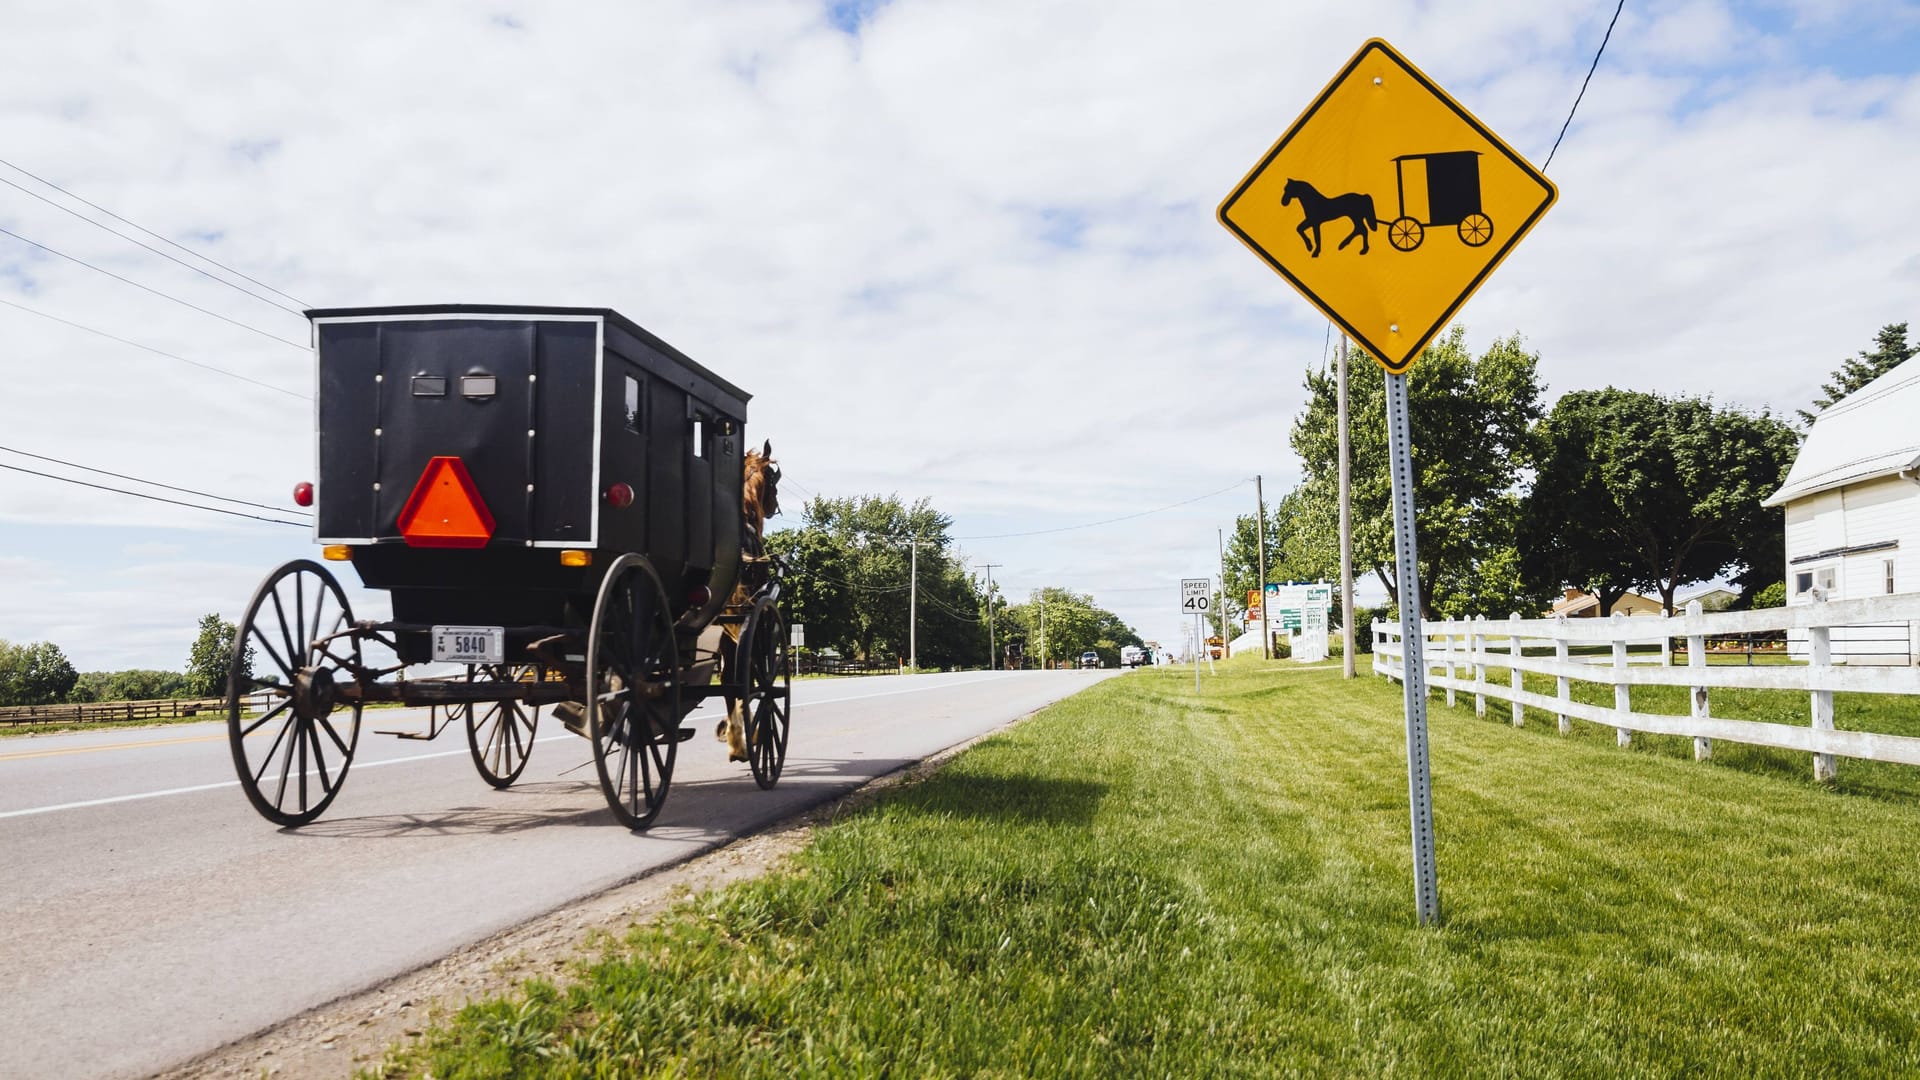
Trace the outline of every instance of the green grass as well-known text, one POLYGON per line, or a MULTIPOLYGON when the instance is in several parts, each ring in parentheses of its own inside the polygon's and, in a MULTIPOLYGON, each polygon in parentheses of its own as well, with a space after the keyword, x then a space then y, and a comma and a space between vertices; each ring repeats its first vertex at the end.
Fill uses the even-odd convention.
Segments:
POLYGON ((1864 798, 1785 774, 1643 752, 1473 716, 1471 707, 1432 709, 1432 751, 1443 927, 1413 927, 1400 689, 1374 676, 1343 683, 1337 669, 1233 660, 1195 697, 1190 669, 1147 670, 1103 683, 970 750, 942 771, 824 829, 788 870, 706 897, 631 935, 566 987, 531 982, 519 997, 474 1005, 387 1061, 387 1074, 438 1076, 892 1076, 1891 1075, 1920 1073, 1920 919, 1920 804, 1887 792, 1864 798))

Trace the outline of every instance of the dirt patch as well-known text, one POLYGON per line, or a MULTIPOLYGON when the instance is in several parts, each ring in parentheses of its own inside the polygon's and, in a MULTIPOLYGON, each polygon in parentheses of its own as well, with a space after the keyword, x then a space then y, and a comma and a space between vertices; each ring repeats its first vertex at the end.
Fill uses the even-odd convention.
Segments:
POLYGON ((473 1001, 513 994, 525 979, 539 977, 557 983, 569 982, 574 963, 597 958, 607 943, 685 899, 767 873, 808 843, 817 827, 871 804, 882 791, 925 777, 975 743, 1019 723, 1024 717, 865 785, 801 815, 677 865, 574 902, 547 915, 465 947, 436 962, 365 991, 344 997, 157 1075, 163 1080, 253 1080, 260 1077, 341 1077, 380 1064, 390 1046, 418 1037, 424 1029, 473 1001))

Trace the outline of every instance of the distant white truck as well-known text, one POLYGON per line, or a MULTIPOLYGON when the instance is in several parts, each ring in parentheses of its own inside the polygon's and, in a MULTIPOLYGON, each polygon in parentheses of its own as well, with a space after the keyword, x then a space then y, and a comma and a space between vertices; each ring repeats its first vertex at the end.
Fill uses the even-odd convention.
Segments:
POLYGON ((1142 648, 1134 646, 1123 646, 1120 651, 1120 666, 1124 668, 1132 668, 1141 666, 1150 662, 1148 655, 1142 648))

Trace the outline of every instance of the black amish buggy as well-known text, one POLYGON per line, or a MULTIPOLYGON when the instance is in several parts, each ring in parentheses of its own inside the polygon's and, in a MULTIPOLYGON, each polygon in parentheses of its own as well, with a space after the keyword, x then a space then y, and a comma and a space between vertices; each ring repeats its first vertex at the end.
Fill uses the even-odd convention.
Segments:
POLYGON ((786 632, 778 609, 779 577, 757 550, 759 527, 742 503, 745 451, 747 394, 613 310, 479 305, 310 310, 318 371, 316 481, 296 487, 296 502, 312 506, 325 559, 351 563, 365 585, 390 594, 392 619, 357 622, 338 582, 324 563, 297 559, 270 573, 238 624, 228 703, 230 747, 243 790, 264 818, 291 827, 314 821, 337 795, 354 755, 364 705, 380 701, 431 707, 425 733, 391 733, 425 739, 461 722, 480 776, 501 789, 524 769, 544 705, 590 739, 599 782, 616 818, 633 829, 651 824, 667 794, 686 715, 710 697, 741 708, 752 775, 770 789, 782 771, 791 715, 786 632), (404 678, 418 664, 459 665, 453 678, 404 678), (253 717, 242 706, 264 692, 270 705, 253 717))
POLYGON ((1409 252, 1421 246, 1426 228, 1452 226, 1463 243, 1471 247, 1483 246, 1493 237, 1493 224, 1482 208, 1478 151, 1451 151, 1438 153, 1404 155, 1394 158, 1399 214, 1389 225, 1389 241, 1398 251, 1409 252), (1428 219, 1423 222, 1407 214, 1406 172, 1408 162, 1418 162, 1424 173, 1428 219))

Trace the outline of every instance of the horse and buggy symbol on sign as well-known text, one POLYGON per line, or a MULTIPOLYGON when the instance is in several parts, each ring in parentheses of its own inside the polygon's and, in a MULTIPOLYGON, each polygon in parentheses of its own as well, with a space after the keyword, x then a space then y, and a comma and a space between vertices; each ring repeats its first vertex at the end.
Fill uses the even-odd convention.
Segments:
MULTIPOLYGON (((1389 241, 1396 250, 1410 253, 1421 246, 1428 228, 1453 227, 1463 245, 1476 248, 1487 244, 1495 234, 1492 219, 1483 211, 1478 151, 1461 150, 1395 156, 1397 214, 1387 225, 1389 241), (1408 213, 1408 172, 1415 174, 1415 210, 1419 209, 1419 196, 1424 193, 1425 215, 1408 213)), ((1368 234, 1380 226, 1372 196, 1358 191, 1326 197, 1305 180, 1289 178, 1281 196, 1283 207, 1299 200, 1304 218, 1296 230, 1314 258, 1323 251, 1321 225, 1345 217, 1353 229, 1336 247, 1342 251, 1357 238, 1361 243, 1360 255, 1369 253, 1368 234)))

